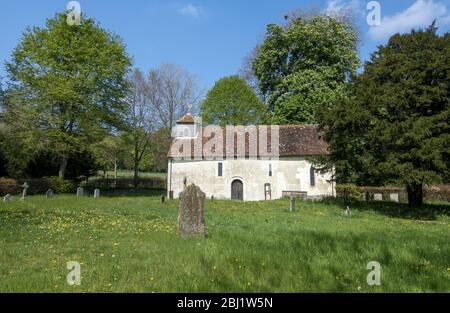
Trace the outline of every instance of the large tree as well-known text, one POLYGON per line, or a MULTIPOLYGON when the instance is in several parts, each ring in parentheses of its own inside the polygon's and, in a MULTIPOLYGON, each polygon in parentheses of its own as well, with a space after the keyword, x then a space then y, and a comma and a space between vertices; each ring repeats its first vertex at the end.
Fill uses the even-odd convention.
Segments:
POLYGON ((326 15, 315 15, 317 16, 294 17, 288 20, 287 25, 279 25, 271 24, 267 26, 267 32, 263 43, 258 47, 257 54, 253 61, 253 71, 259 82, 259 88, 266 98, 272 118, 272 123, 286 124, 313 123, 317 122, 316 112, 318 108, 332 104, 338 96, 343 93, 348 79, 354 75, 359 63, 357 51, 357 34, 352 24, 345 19, 326 15))
POLYGON ((126 126, 125 131, 122 137, 124 141, 129 147, 129 154, 132 160, 134 172, 135 186, 137 186, 137 179, 138 179, 141 162, 144 156, 148 151, 150 147, 151 133, 155 130, 156 124, 155 111, 151 104, 148 91, 150 87, 149 82, 139 69, 135 69, 128 79, 131 87, 126 101, 127 105, 126 116, 126 126))
POLYGON ((332 152, 330 161, 337 165, 342 180, 353 180, 360 184, 382 185, 387 184, 402 184, 407 187, 409 205, 413 207, 420 206, 423 202, 422 189, 425 184, 449 181, 450 148, 449 104, 450 88, 450 33, 439 36, 433 23, 429 28, 401 35, 397 34, 391 37, 387 45, 379 47, 378 51, 372 54, 370 61, 366 63, 364 71, 355 81, 348 96, 339 100, 335 106, 325 109, 321 116, 322 127, 332 152))
POLYGON ((5 117, 13 133, 20 134, 20 138, 30 150, 51 150, 59 156, 59 176, 64 177, 68 159, 70 154, 85 150, 89 144, 101 140, 112 125, 119 124, 124 106, 123 101, 127 87, 125 76, 129 69, 131 62, 126 53, 124 44, 117 36, 102 28, 91 18, 81 17, 81 25, 68 25, 67 14, 61 13, 46 21, 45 27, 35 27, 27 29, 12 54, 12 61, 6 64, 7 71, 12 84, 9 89, 5 117))
POLYGON ((201 116, 205 124, 228 125, 244 125, 257 124, 261 123, 267 110, 266 107, 258 97, 252 88, 241 78, 237 76, 231 76, 222 78, 216 82, 214 87, 208 92, 206 97, 200 108, 201 116))
POLYGON ((197 105, 203 93, 199 88, 197 80, 193 75, 179 66, 174 64, 163 64, 157 68, 151 70, 148 77, 148 84, 147 95, 155 113, 159 128, 163 128, 167 129, 169 135, 177 119, 187 113, 190 105, 195 106, 197 105))

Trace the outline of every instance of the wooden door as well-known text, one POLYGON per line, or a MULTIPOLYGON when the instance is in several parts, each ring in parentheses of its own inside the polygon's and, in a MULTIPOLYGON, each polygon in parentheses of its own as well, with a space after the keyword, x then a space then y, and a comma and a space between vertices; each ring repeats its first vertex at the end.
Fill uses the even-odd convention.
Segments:
POLYGON ((232 182, 231 189, 231 199, 235 200, 239 200, 243 201, 243 183, 239 180, 235 180, 232 182))

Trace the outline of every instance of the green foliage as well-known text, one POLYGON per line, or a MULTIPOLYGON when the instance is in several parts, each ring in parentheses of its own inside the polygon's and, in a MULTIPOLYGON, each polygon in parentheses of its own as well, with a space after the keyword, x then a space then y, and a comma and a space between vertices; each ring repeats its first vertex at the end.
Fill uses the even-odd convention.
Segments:
POLYGON ((47 180, 49 187, 57 193, 61 194, 65 194, 72 193, 76 191, 76 186, 73 181, 68 180, 55 176, 56 177, 52 177, 44 178, 47 180))
MULTIPOLYGON (((58 161, 58 156, 50 151, 38 151, 29 160, 21 175, 9 175, 13 177, 28 177, 37 178, 49 176, 54 176, 58 175, 59 166, 58 161)), ((71 179, 76 179, 82 176, 90 176, 98 170, 98 165, 91 151, 82 151, 80 152, 74 152, 69 154, 68 159, 68 163, 65 175, 66 178, 71 179)))
POLYGON ((334 107, 325 108, 321 114, 322 127, 325 133, 325 138, 331 147, 332 153, 330 160, 336 164, 342 180, 352 180, 359 184, 373 185, 400 184, 407 186, 409 190, 410 204, 415 206, 421 204, 422 185, 448 181, 450 153, 449 99, 450 89, 450 36, 447 32, 443 37, 436 34, 436 29, 433 24, 427 29, 391 37, 387 45, 381 46, 366 64, 363 72, 350 88, 350 94, 339 99, 334 107))
POLYGON ((214 87, 209 91, 203 103, 201 104, 200 113, 204 123, 224 126, 229 125, 253 125, 261 123, 267 108, 258 97, 254 91, 244 80, 237 76, 229 76, 221 79, 216 82, 214 87))
POLYGON ((118 164, 123 163, 129 148, 121 137, 117 136, 106 136, 102 141, 92 145, 91 149, 100 167, 105 170, 117 170, 118 164))
POLYGON ((337 97, 343 93, 346 82, 354 75, 359 63, 356 47, 357 43, 357 37, 353 27, 349 23, 332 17, 319 15, 304 19, 299 18, 293 20, 285 27, 272 24, 268 25, 265 40, 259 48, 258 53, 253 63, 253 70, 259 82, 259 86, 263 94, 268 96, 268 102, 272 123, 285 124, 313 123, 317 122, 316 112, 318 108, 331 106, 337 97))
POLYGON ((98 199, 61 195, 49 200, 42 196, 30 197, 25 201, 0 202, 0 263, 5 272, 0 281, 1 292, 203 292, 363 292, 449 292, 448 273, 450 254, 448 247, 448 234, 449 214, 435 212, 437 207, 450 209, 448 205, 430 206, 426 208, 431 220, 427 222, 408 216, 412 212, 402 204, 372 203, 352 203, 352 218, 343 217, 342 206, 332 202, 302 202, 300 211, 289 212, 289 200, 265 201, 260 202, 206 201, 205 219, 207 235, 204 240, 180 240, 176 233, 180 202, 171 200, 161 205, 159 196, 147 191, 140 197, 116 194, 109 196, 105 193, 98 199), (69 286, 66 282, 65 264, 69 260, 76 260, 82 263, 82 281, 80 286, 69 286), (366 282, 368 261, 376 259, 382 266, 381 286, 369 286, 366 282))
POLYGON ((69 153, 85 150, 89 144, 101 140, 110 127, 120 125, 124 105, 123 101, 128 85, 124 77, 129 70, 131 62, 125 51, 125 47, 117 36, 103 29, 92 19, 83 17, 80 25, 69 26, 66 21, 66 14, 58 14, 52 19, 48 19, 44 27, 36 27, 27 29, 12 54, 12 60, 6 64, 8 75, 13 84, 8 92, 5 119, 16 136, 16 142, 21 142, 27 151, 50 150, 58 154, 60 165, 60 176, 64 175, 69 153))
POLYGON ((338 184, 336 187, 336 193, 347 200, 356 201, 361 200, 362 194, 359 188, 354 184, 338 184))

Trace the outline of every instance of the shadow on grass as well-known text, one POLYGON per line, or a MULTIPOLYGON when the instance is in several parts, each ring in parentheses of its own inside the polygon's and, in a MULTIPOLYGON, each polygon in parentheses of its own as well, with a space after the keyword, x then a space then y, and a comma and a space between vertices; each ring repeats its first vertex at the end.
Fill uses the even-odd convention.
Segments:
POLYGON ((322 201, 328 203, 333 203, 340 206, 344 209, 348 205, 352 210, 369 211, 375 211, 387 216, 391 217, 418 220, 436 220, 439 215, 450 215, 450 203, 446 204, 424 204, 422 207, 413 209, 408 207, 408 203, 399 203, 383 201, 372 201, 368 202, 364 201, 356 201, 346 202, 336 199, 328 199, 322 201))
MULTIPOLYGON (((101 190, 101 197, 113 198, 118 197, 156 197, 164 195, 166 195, 166 191, 165 190, 143 189, 124 189, 122 190, 101 190)), ((87 191, 91 194, 93 194, 93 190, 91 190, 87 191)))

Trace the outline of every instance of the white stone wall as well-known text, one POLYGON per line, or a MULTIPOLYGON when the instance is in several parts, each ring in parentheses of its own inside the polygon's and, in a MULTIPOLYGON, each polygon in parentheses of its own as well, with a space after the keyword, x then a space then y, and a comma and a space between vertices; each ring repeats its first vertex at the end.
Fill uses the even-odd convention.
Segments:
POLYGON ((188 184, 193 182, 203 190, 208 198, 213 196, 217 199, 231 199, 231 184, 236 179, 243 181, 244 195, 244 201, 251 201, 264 200, 264 183, 271 183, 272 199, 282 198, 282 191, 306 191, 309 197, 316 197, 330 195, 334 195, 334 184, 328 181, 332 178, 330 173, 323 175, 317 172, 315 178, 315 186, 310 186, 310 172, 311 164, 303 158, 299 157, 295 158, 280 158, 280 160, 251 160, 193 161, 181 161, 169 160, 168 193, 170 187, 173 192, 174 198, 178 198, 179 194, 184 188, 183 181, 186 176, 188 184), (223 177, 218 177, 218 163, 223 162, 223 177), (272 164, 272 177, 269 176, 269 164, 272 164))

